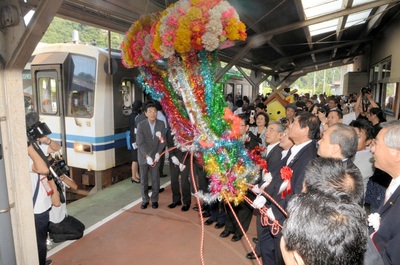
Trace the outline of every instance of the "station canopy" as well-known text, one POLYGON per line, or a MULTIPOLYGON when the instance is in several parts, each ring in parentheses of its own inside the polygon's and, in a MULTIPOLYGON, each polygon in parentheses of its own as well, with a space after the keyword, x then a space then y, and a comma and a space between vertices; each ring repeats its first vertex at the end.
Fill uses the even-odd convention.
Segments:
MULTIPOLYGON (((369 43, 398 16, 400 9, 399 1, 389 0, 372 1, 368 0, 227 0, 238 12, 241 21, 246 24, 248 38, 244 41, 236 42, 235 46, 220 50, 219 56, 223 61, 260 72, 270 76, 290 77, 294 79, 311 72, 353 63, 355 58, 368 52, 369 43)), ((65 0, 56 16, 124 34, 134 22, 144 15, 161 11, 176 1, 171 0, 65 0)), ((25 7, 34 9, 39 5, 41 0, 26 0, 25 7)))

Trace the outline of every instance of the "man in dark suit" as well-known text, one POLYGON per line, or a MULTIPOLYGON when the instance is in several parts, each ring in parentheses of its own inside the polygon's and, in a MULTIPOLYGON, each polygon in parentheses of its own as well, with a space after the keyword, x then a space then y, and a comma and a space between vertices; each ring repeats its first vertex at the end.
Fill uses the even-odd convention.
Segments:
POLYGON ((158 201, 160 185, 159 164, 160 154, 166 145, 165 127, 164 122, 157 120, 157 110, 153 102, 145 105, 144 111, 147 119, 138 123, 137 128, 138 161, 140 170, 142 201, 141 208, 146 209, 149 203, 148 186, 148 174, 150 171, 152 178, 152 193, 151 197, 152 205, 154 209, 158 208, 158 201))
MULTIPOLYGON (((283 149, 280 145, 280 140, 283 132, 286 128, 279 122, 269 122, 265 135, 265 141, 268 145, 265 153, 264 153, 267 164, 267 168, 268 172, 278 172, 281 166, 282 153, 283 149)), ((267 227, 261 226, 260 215, 257 211, 257 219, 256 223, 257 229, 257 238, 252 240, 256 242, 255 251, 257 256, 261 256, 260 243, 259 245, 258 238, 262 236, 262 231, 267 227)), ((246 258, 250 259, 254 259, 256 258, 253 252, 246 253, 246 258)), ((263 182, 258 186, 262 188, 263 182)), ((276 176, 276 173, 271 173, 271 175, 276 176)))
MULTIPOLYGON (((361 207, 364 203, 364 186, 362 176, 360 171, 352 161, 352 159, 357 151, 358 139, 357 135, 352 127, 344 124, 337 123, 331 126, 326 130, 325 130, 321 139, 318 143, 318 155, 327 158, 335 158, 344 161, 348 171, 357 170, 357 174, 346 174, 349 178, 355 184, 351 185, 347 182, 347 186, 353 186, 355 192, 349 193, 350 196, 355 195, 355 197, 351 197, 351 200, 361 205, 361 207)), ((367 249, 364 260, 364 265, 378 265, 382 264, 382 261, 374 247, 370 238, 367 239, 367 249)), ((321 189, 328 189, 324 180, 321 176, 323 174, 314 174, 314 178, 308 178, 309 184, 306 179, 305 186, 317 186, 321 189)), ((340 186, 340 182, 336 181, 335 185, 340 186)))
MULTIPOLYGON (((182 211, 186 211, 189 210, 191 203, 191 195, 190 172, 190 163, 191 157, 189 151, 182 152, 179 148, 175 148, 169 151, 170 167, 171 186, 172 194, 172 203, 168 205, 168 208, 174 208, 183 204, 182 211), (181 176, 180 181, 179 176, 181 176)), ((167 132, 167 145, 169 149, 175 147, 173 131, 169 128, 167 132)))
MULTIPOLYGON (((317 152, 314 140, 319 130, 320 123, 317 117, 308 112, 299 112, 294 121, 289 127, 289 136, 294 143, 294 145, 283 160, 282 165, 289 167, 292 172, 292 177, 285 183, 290 183, 290 185, 285 185, 284 181, 279 175, 273 176, 273 180, 268 188, 273 194, 269 193, 282 209, 286 209, 287 204, 291 197, 295 194, 301 193, 303 185, 305 169, 310 161, 317 156, 317 152)), ((284 264, 280 248, 280 244, 281 232, 272 234, 271 229, 264 229, 260 240, 260 244, 263 264, 273 265, 274 264, 284 264), (271 249, 271 244, 274 244, 274 250, 271 249)), ((282 225, 287 216, 273 203, 267 201, 267 208, 270 208, 270 219, 273 219, 282 225)))
POLYGON ((400 253, 399 249, 400 241, 400 220, 399 216, 400 210, 400 140, 400 121, 399 120, 387 122, 381 124, 382 129, 381 129, 371 147, 371 151, 374 155, 375 161, 374 163, 376 167, 386 172, 392 177, 392 181, 387 189, 384 204, 378 209, 378 213, 380 216, 380 224, 378 229, 370 228, 370 233, 377 250, 379 251, 385 265, 388 264, 400 264, 400 253))

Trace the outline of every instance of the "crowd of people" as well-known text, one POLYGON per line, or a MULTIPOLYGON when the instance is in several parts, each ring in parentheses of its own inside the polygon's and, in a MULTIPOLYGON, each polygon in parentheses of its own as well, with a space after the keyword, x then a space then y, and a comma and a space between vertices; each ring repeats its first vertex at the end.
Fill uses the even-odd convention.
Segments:
MULTIPOLYGON (((261 148, 261 154, 267 165, 266 169, 260 171, 260 177, 246 195, 254 203, 242 202, 235 206, 223 201, 207 203, 192 208, 207 218, 203 224, 222 230, 219 236, 235 242, 240 241, 252 222, 256 223, 257 237, 253 238, 254 252, 245 254, 248 259, 261 258, 263 263, 268 265, 291 264, 400 264, 400 254, 397 247, 400 242, 400 220, 397 216, 400 208, 400 203, 397 199, 400 195, 400 121, 386 121, 384 112, 374 100, 370 92, 361 92, 345 96, 302 96, 294 95, 295 101, 286 105, 286 116, 282 119, 271 122, 262 96, 250 104, 248 98, 238 99, 233 105, 232 96, 227 96, 227 105, 241 120, 239 131, 245 148, 249 151, 261 148)), ((196 189, 203 192, 208 192, 208 180, 202 164, 192 157, 190 152, 175 148, 174 135, 159 103, 154 101, 143 102, 136 100, 133 104, 130 119, 132 154, 132 183, 140 183, 142 199, 141 209, 145 210, 150 204, 153 209, 159 208, 160 178, 164 176, 164 152, 168 147, 168 160, 172 194, 171 202, 167 207, 171 209, 180 206, 183 213, 191 208, 192 196, 196 189), (192 161, 194 165, 194 184, 189 170, 192 161)), ((35 222, 40 264, 51 264, 51 260, 46 260, 46 241, 49 237, 56 242, 79 238, 83 236, 84 225, 67 213, 65 205, 65 186, 76 188, 76 184, 66 175, 60 175, 58 187, 50 171, 52 161, 49 155, 60 150, 60 145, 45 135, 28 141, 35 222)), ((38 120, 37 113, 29 113, 27 117, 27 123, 33 117, 38 120)))
MULTIPOLYGON (((231 95, 227 97, 227 106, 242 120, 240 130, 245 148, 251 150, 258 146, 263 148, 262 157, 267 163, 267 170, 261 171, 259 181, 245 195, 255 203, 243 202, 235 206, 219 201, 209 204, 203 202, 201 215, 208 218, 204 224, 222 230, 219 237, 226 238, 232 235, 231 242, 240 241, 252 222, 256 222, 257 237, 253 238, 256 251, 245 254, 248 259, 261 258, 264 264, 399 264, 400 258, 395 246, 400 242, 400 233, 395 215, 400 203, 395 201, 399 195, 400 155, 400 121, 386 122, 384 112, 374 100, 370 92, 361 93, 342 96, 294 95, 295 101, 285 106, 286 116, 282 120, 270 121, 264 98, 260 97, 252 103, 245 97, 234 101, 231 95), (379 227, 367 218, 368 214, 380 215, 379 227), (289 177, 282 177, 283 169, 290 171, 289 177)), ((159 179, 160 175, 158 162, 164 149, 174 147, 173 133, 169 128, 167 120, 162 121, 157 118, 157 109, 154 102, 147 102, 143 108, 143 120, 133 119, 131 126, 133 153, 132 182, 140 182, 142 194, 141 209, 146 209, 150 202, 153 208, 158 208, 159 179), (151 175, 152 194, 149 199, 148 176, 151 175)), ((172 199, 169 208, 180 206, 182 211, 189 211, 194 189, 189 171, 191 154, 174 148, 168 155, 171 181, 172 199)), ((207 192, 208 180, 201 164, 194 160, 196 184, 199 190, 207 192)), ((139 116, 140 110, 131 115, 139 116)))

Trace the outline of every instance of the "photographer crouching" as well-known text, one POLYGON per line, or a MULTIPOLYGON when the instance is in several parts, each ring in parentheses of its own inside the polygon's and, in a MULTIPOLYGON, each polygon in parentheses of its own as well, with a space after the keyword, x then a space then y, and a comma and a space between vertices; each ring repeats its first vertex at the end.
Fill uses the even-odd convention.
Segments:
POLYGON ((47 249, 46 243, 49 223, 49 213, 52 206, 60 206, 60 197, 55 183, 52 177, 48 177, 50 173, 49 167, 49 163, 47 159, 47 155, 61 149, 60 145, 46 136, 51 133, 46 124, 39 122, 39 115, 35 112, 26 113, 26 121, 28 141, 28 145, 29 165, 33 199, 34 214, 39 261, 39 265, 48 265, 53 263, 50 259, 46 261, 47 249))

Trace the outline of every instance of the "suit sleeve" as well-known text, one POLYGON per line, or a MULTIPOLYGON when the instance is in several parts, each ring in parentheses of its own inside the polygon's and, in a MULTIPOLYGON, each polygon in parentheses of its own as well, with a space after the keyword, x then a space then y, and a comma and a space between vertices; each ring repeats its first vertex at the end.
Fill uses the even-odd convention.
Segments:
POLYGON ((146 126, 146 124, 142 122, 140 122, 137 126, 137 133, 136 137, 138 148, 138 152, 144 157, 146 157, 146 155, 151 155, 150 145, 149 145, 145 143, 145 139, 144 126, 146 126))

